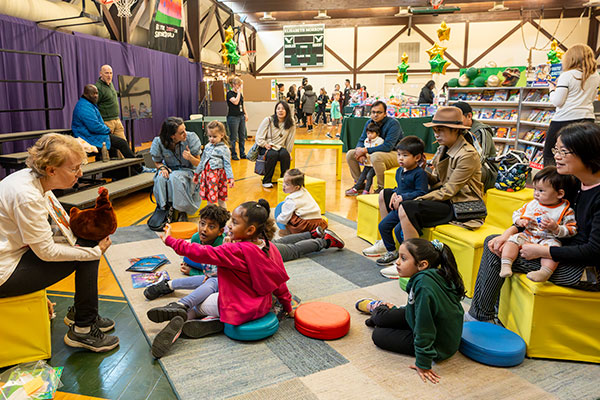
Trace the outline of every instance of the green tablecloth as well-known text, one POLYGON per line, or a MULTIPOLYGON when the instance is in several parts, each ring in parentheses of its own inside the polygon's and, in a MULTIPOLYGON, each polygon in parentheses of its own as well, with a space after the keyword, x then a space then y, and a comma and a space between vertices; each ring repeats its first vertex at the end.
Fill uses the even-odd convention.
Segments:
POLYGON ((227 134, 229 134, 228 126, 226 120, 226 116, 206 116, 201 119, 190 120, 184 121, 185 126, 187 131, 195 132, 199 138, 202 144, 205 145, 208 141, 208 140, 205 134, 205 126, 210 122, 215 120, 222 122, 225 126, 227 134))
MULTIPOLYGON (((404 136, 414 135, 420 137, 425 143, 425 151, 428 153, 435 153, 438 145, 433 143, 435 140, 432 129, 424 127, 423 123, 432 121, 432 116, 427 117, 411 118, 397 118, 400 123, 404 136)), ((356 147, 365 125, 369 118, 365 117, 350 117, 343 120, 341 132, 341 139, 344 143, 343 150, 345 152, 356 147)))

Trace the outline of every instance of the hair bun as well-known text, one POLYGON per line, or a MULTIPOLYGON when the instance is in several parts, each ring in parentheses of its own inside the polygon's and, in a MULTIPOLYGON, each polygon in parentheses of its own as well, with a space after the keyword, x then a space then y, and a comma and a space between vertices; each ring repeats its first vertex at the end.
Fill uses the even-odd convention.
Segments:
POLYGON ((267 214, 270 214, 270 206, 267 200, 266 200, 262 198, 260 199, 259 199, 257 203, 261 206, 265 208, 267 212, 267 214))

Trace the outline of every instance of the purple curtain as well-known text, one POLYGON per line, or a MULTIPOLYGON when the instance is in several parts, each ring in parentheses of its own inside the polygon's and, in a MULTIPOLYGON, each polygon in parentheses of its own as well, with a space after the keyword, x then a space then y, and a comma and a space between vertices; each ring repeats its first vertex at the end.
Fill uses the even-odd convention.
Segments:
MULTIPOLYGON (((117 75, 130 75, 150 78, 153 118, 134 122, 136 146, 158 135, 163 120, 169 116, 177 116, 187 119, 189 115, 197 112, 198 100, 198 83, 202 81, 201 63, 194 63, 183 57, 79 33, 68 34, 40 28, 33 22, 0 14, 0 48, 7 49, 59 54, 62 58, 65 84, 65 105, 62 110, 50 111, 50 129, 70 128, 73 109, 81 94, 85 84, 96 82, 102 64, 112 65, 114 76, 113 83, 118 90, 117 75)), ((42 108, 44 104, 42 84, 28 83, 0 83, 0 109, 31 108, 42 108)), ((0 79, 42 80, 41 56, 0 53, 0 79)), ((44 111, 38 112, 22 112, 0 113, 0 134, 14 132, 46 129, 44 111)), ((58 57, 46 57, 47 80, 61 80, 58 57)), ((48 87, 50 107, 60 107, 61 93, 60 85, 51 83, 48 87)), ((23 151, 35 141, 3 143, 3 153, 23 151)))

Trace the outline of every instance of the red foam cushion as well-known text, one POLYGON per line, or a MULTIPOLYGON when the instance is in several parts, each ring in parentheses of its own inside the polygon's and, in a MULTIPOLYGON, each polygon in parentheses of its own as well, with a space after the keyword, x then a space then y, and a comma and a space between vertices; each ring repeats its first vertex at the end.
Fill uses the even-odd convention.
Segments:
POLYGON ((346 335, 350 328, 350 314, 342 307, 334 304, 322 302, 313 302, 300 305, 295 312, 295 328, 302 334, 309 337, 318 339, 329 340, 337 339, 346 335))

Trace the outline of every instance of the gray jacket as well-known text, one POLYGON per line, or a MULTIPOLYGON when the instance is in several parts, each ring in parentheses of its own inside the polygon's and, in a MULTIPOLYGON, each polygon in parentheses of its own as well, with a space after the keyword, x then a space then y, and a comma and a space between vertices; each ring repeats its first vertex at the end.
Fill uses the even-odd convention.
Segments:
POLYGON ((311 90, 307 90, 302 97, 302 111, 307 114, 311 114, 314 113, 315 109, 315 104, 317 99, 317 95, 311 90))
POLYGON ((231 163, 231 151, 225 143, 221 142, 214 145, 210 143, 205 145, 200 162, 196 168, 196 173, 201 173, 204 169, 207 162, 208 162, 212 170, 221 169, 225 169, 225 172, 228 179, 234 179, 231 163))

